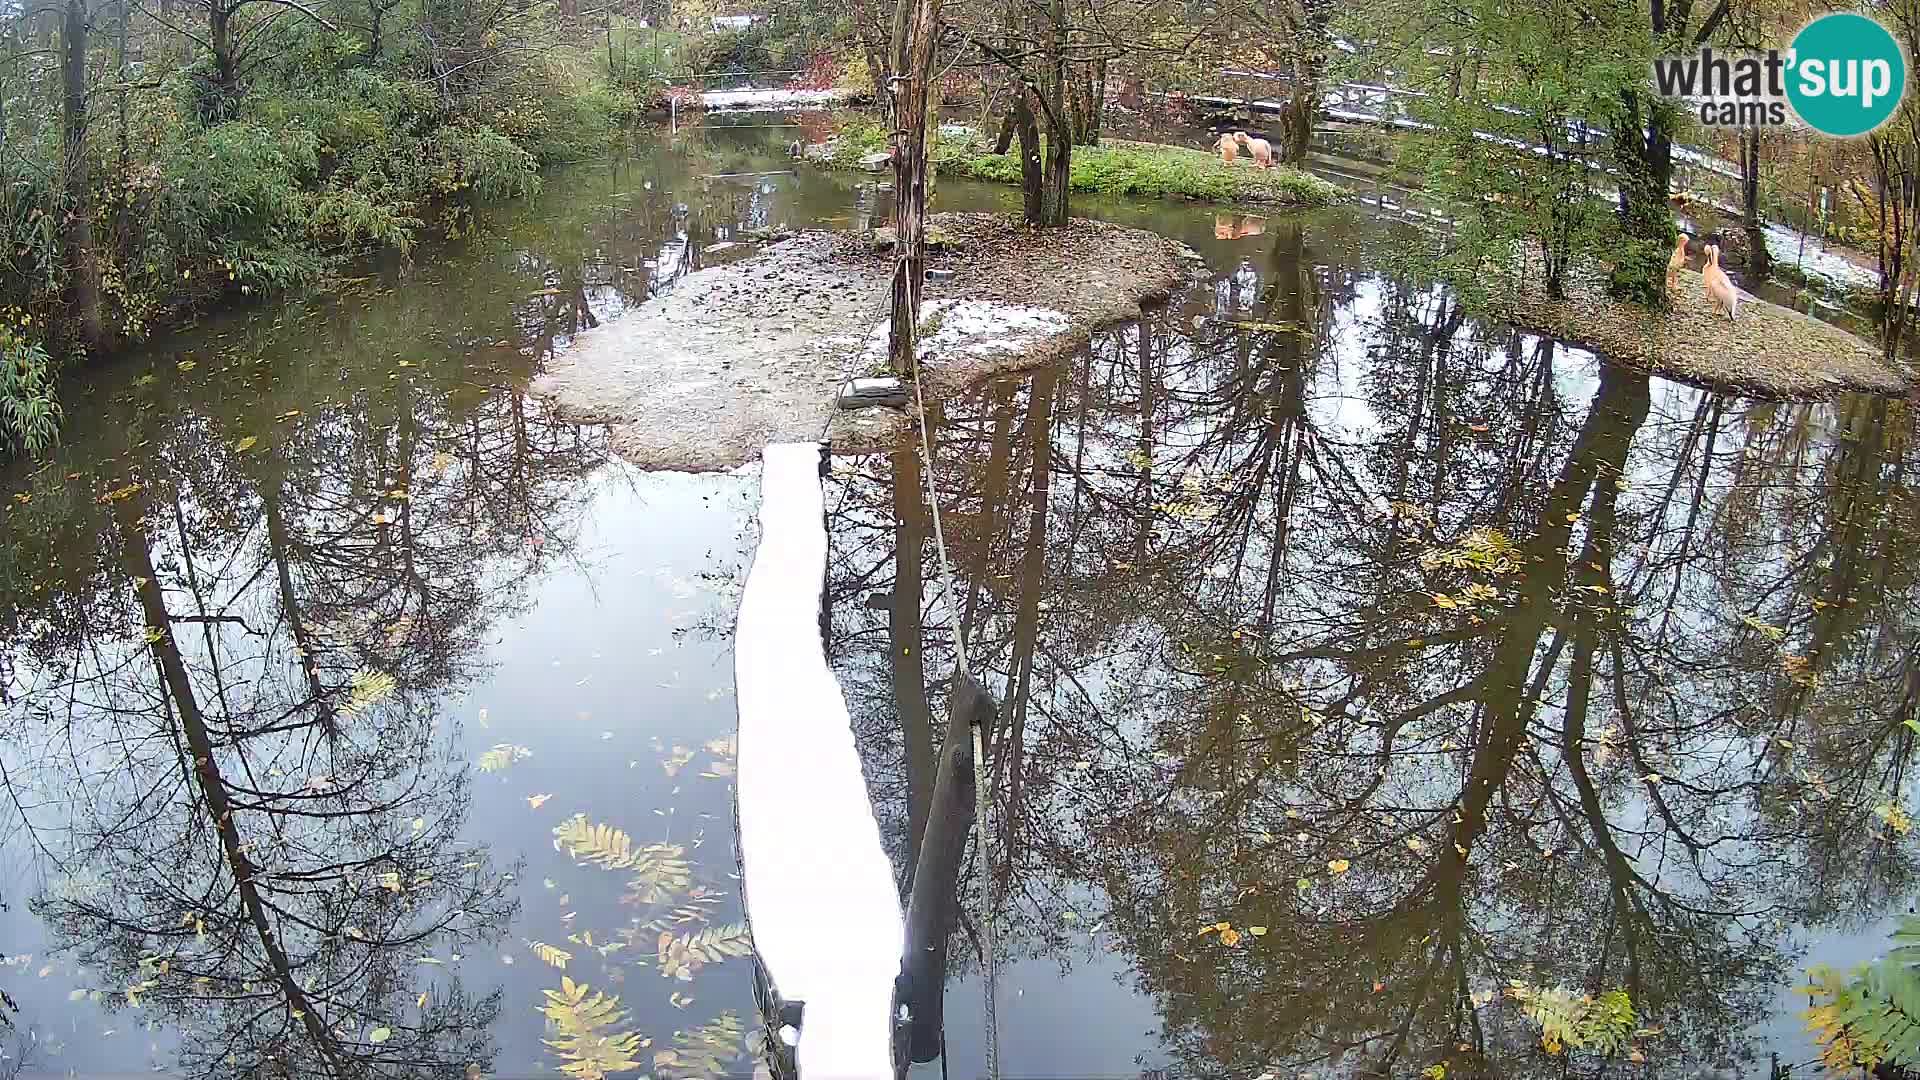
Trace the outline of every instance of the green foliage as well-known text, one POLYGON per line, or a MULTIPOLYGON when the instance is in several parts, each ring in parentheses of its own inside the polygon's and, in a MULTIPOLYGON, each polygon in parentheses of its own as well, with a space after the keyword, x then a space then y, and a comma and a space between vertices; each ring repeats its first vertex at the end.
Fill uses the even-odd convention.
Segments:
MULTIPOLYGON (((1275 203, 1305 206, 1327 205, 1339 196, 1336 186, 1305 171, 1284 167, 1261 169, 1245 164, 1226 166, 1213 154, 1172 146, 1109 140, 1098 147, 1075 147, 1070 162, 1070 185, 1073 190, 1115 196, 1178 197, 1226 203, 1275 203)), ((933 153, 939 174, 1017 185, 1022 182, 1021 164, 1016 154, 995 155, 979 137, 942 136, 933 153)), ((862 157, 886 148, 886 134, 877 123, 862 119, 846 123, 829 153, 828 164, 844 168, 854 168, 862 157)))
POLYGON ((13 331, 0 331, 0 445, 22 450, 36 457, 43 455, 58 441, 58 429, 62 413, 56 397, 53 365, 45 349, 39 343, 23 339, 13 331))
POLYGON ((679 52, 680 36, 619 20, 606 39, 603 61, 606 69, 605 84, 591 92, 597 107, 612 119, 623 122, 634 118, 661 98, 673 73, 673 57, 679 52))
MULTIPOLYGON (((1405 51, 1426 94, 1410 105, 1427 129, 1412 140, 1401 162, 1421 185, 1451 201, 1452 230, 1404 256, 1406 271, 1452 284, 1473 307, 1482 307, 1540 287, 1551 300, 1564 296, 1569 272, 1577 264, 1621 255, 1622 228, 1610 200, 1601 189, 1602 148, 1589 127, 1615 115, 1621 95, 1645 83, 1651 49, 1630 8, 1606 7, 1592 11, 1563 0, 1517 6, 1494 0, 1469 0, 1456 18, 1444 22, 1437 41, 1425 37, 1405 51), (1433 54, 1490 58, 1464 86, 1462 71, 1434 68, 1433 54)), ((1663 281, 1670 238, 1658 256, 1657 282, 1663 281)))
POLYGON ((1810 970, 1810 1006, 1803 1014, 1807 1028, 1822 1051, 1822 1062, 1829 1071, 1873 1070, 1882 1064, 1903 1071, 1920 1064, 1920 917, 1908 915, 1892 935, 1893 947, 1880 959, 1845 976, 1822 964, 1810 970))
POLYGON ((724 30, 711 33, 700 40, 693 55, 698 72, 765 71, 777 69, 769 30, 764 23, 739 31, 724 30))
MULTIPOLYGON (((629 29, 611 51, 602 35, 565 34, 551 5, 470 5, 461 0, 330 0, 320 5, 337 30, 283 11, 272 12, 273 34, 261 36, 263 10, 244 10, 233 25, 236 47, 247 50, 242 78, 220 87, 208 47, 145 21, 135 26, 143 71, 126 84, 100 74, 113 37, 97 33, 88 152, 93 183, 87 202, 106 333, 117 343, 137 341, 194 305, 316 284, 349 257, 376 248, 408 253, 438 224, 451 234, 470 226, 477 204, 536 192, 542 164, 596 154, 610 142, 612 119, 632 116, 656 98, 661 83, 655 37, 629 29)), ((0 308, 12 311, 6 392, 11 418, 0 437, 0 454, 46 444, 57 418, 51 380, 72 340, 68 269, 84 262, 63 249, 74 202, 61 186, 59 73, 54 65, 0 64, 0 95, 18 104, 0 114, 0 222, 11 257, 0 274, 0 308)))
POLYGON ((1550 1054, 1557 1055, 1568 1049, 1588 1048, 1610 1057, 1626 1049, 1635 1031, 1636 1020, 1629 996, 1624 989, 1610 990, 1597 997, 1575 994, 1565 988, 1538 988, 1516 983, 1507 989, 1507 995, 1518 1002, 1527 1018, 1540 1027, 1542 1047, 1550 1054))

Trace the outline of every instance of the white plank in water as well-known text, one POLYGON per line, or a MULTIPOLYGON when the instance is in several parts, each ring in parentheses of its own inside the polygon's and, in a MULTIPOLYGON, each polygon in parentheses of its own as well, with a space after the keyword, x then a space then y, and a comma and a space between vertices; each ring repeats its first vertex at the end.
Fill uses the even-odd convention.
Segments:
POLYGON ((900 967, 904 933, 901 905, 863 777, 843 695, 826 662, 818 625, 827 546, 818 444, 769 444, 763 456, 760 541, 740 604, 735 641, 736 685, 739 719, 737 796, 745 900, 755 946, 781 998, 805 1003, 797 1054, 802 1080, 881 1080, 892 1075, 890 1045, 892 988, 900 967))

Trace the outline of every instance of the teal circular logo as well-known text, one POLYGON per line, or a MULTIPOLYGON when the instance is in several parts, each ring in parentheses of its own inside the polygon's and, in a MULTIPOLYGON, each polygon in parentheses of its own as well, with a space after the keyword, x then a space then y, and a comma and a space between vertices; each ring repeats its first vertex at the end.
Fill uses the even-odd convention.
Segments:
POLYGON ((1893 35, 1871 17, 1845 12, 1824 15, 1808 23, 1793 40, 1784 87, 1790 104, 1803 123, 1823 134, 1838 137, 1862 136, 1878 127, 1894 114, 1907 88, 1907 60, 1893 35))

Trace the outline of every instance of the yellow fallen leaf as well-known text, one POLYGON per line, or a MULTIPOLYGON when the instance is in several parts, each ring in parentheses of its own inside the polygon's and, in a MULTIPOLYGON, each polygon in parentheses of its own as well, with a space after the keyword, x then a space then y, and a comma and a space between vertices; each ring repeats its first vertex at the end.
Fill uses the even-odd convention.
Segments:
POLYGON ((258 439, 256 436, 248 436, 239 440, 235 445, 236 452, 245 452, 249 450, 258 443, 258 439))
POLYGON ((1350 861, 1343 859, 1334 859, 1327 862, 1327 867, 1330 872, 1336 875, 1346 873, 1350 867, 1350 861))
POLYGON ((1248 927, 1248 933, 1255 937, 1265 936, 1268 932, 1268 927, 1259 925, 1248 927))
POLYGON ((1405 841, 1406 847, 1410 850, 1416 852, 1423 850, 1425 844, 1417 837, 1408 837, 1405 841))
POLYGON ((531 809, 537 810, 543 805, 552 797, 552 793, 544 793, 527 797, 526 800, 531 809))
POLYGON ((1220 932, 1220 939, 1223 944, 1229 946, 1237 945, 1241 939, 1241 935, 1230 927, 1220 932))
POLYGON ((391 1037, 392 1033, 391 1029, 383 1026, 374 1028, 368 1035, 369 1042, 378 1045, 386 1042, 391 1037))

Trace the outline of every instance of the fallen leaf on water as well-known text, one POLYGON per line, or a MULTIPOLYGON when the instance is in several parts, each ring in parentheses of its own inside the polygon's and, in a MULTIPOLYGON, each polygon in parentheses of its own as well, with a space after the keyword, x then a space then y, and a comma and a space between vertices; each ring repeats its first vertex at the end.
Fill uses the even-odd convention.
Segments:
POLYGON ((87 995, 87 991, 83 988, 71 991, 68 996, 69 1002, 77 1002, 83 1000, 87 995))
POLYGON ((527 797, 526 800, 531 809, 537 810, 542 806, 552 797, 552 793, 543 793, 527 797))
POLYGON ((1241 939, 1241 935, 1230 927, 1220 932, 1220 939, 1223 944, 1229 946, 1237 945, 1241 939))
POLYGON ((1350 867, 1350 861, 1343 859, 1335 859, 1328 861, 1327 866, 1328 870, 1334 874, 1342 874, 1348 871, 1350 867))
POLYGON ((235 445, 236 452, 245 452, 249 450, 258 443, 258 439, 256 436, 248 436, 239 440, 235 445))
POLYGON ((418 996, 416 1004, 418 1008, 424 1009, 428 1000, 428 993, 423 991, 418 996))
POLYGON ((1268 932, 1268 927, 1259 925, 1248 927, 1248 933, 1255 937, 1265 936, 1268 932))
POLYGON ((426 829, 426 823, 423 817, 417 817, 411 822, 412 830, 416 835, 422 832, 426 829))
POLYGON ((368 1037, 369 1042, 378 1045, 386 1042, 391 1037, 392 1033, 391 1029, 383 1026, 375 1028, 369 1032, 368 1037))
POLYGON ((695 1001, 692 997, 676 991, 670 995, 670 1002, 674 1007, 684 1009, 695 1001))
POLYGON ((1417 837, 1408 837, 1405 841, 1407 848, 1412 851, 1418 852, 1424 849, 1424 843, 1417 837))

